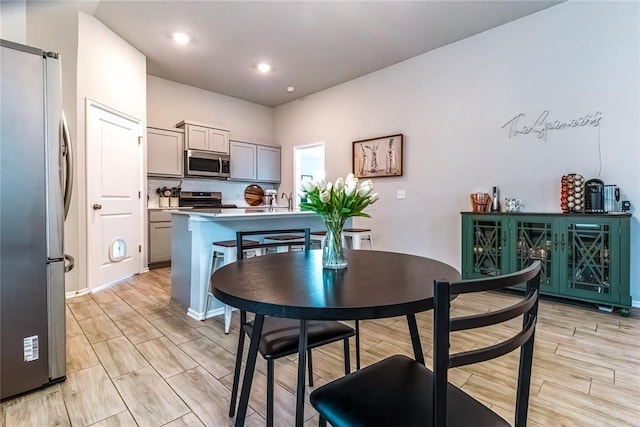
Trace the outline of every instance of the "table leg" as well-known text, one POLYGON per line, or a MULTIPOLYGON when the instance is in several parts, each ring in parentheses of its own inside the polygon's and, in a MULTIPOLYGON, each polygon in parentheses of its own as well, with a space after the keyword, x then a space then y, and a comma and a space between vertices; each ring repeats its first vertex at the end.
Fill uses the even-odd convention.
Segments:
POLYGON ((356 370, 360 370, 361 365, 360 362, 360 341, 359 324, 359 320, 355 320, 355 334, 356 356, 356 370))
POLYGON ((252 335, 247 357, 243 382, 241 391, 239 404, 235 423, 235 427, 242 427, 244 424, 248 407, 249 396, 254 373, 259 343, 264 321, 264 315, 260 315, 256 314, 254 320, 252 335))
POLYGON ((408 325, 413 347, 415 358, 417 362, 423 365, 425 364, 423 351, 420 340, 416 321, 415 314, 408 314, 407 319, 408 325))
POLYGON ((302 427, 304 423, 304 407, 305 385, 306 352, 308 339, 307 330, 307 320, 301 320, 300 323, 299 346, 298 369, 298 378, 296 400, 296 427, 302 427))

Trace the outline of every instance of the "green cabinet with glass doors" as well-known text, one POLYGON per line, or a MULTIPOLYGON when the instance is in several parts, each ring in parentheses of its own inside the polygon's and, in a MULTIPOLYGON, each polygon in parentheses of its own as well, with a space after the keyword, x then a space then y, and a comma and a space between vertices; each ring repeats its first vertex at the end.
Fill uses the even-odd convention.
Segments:
POLYGON ((541 293, 609 306, 619 307, 621 315, 628 316, 631 305, 630 288, 630 214, 615 215, 597 214, 480 213, 462 212, 462 278, 475 278, 505 274, 524 268, 538 258, 542 263, 541 293))

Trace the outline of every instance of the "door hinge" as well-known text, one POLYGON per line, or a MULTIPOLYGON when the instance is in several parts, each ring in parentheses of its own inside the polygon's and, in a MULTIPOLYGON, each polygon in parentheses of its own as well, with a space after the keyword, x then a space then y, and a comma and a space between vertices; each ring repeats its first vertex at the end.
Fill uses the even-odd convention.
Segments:
POLYGON ((142 251, 142 248, 140 244, 138 248, 139 249, 139 253, 143 252, 142 251))
POLYGON ((143 136, 138 136, 138 144, 139 146, 142 142, 143 138, 143 136))
POLYGON ((141 191, 138 191, 138 197, 140 200, 141 196, 141 191))

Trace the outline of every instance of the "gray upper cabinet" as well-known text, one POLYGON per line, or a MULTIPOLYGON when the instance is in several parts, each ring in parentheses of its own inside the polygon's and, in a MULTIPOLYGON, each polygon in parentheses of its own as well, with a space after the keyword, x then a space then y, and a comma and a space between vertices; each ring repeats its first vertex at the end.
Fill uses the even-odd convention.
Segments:
POLYGON ((257 180, 267 182, 280 182, 281 164, 281 148, 277 147, 257 145, 257 180))
POLYGON ((172 130, 149 127, 147 129, 147 174, 151 176, 171 176, 182 177, 183 171, 184 131, 177 129, 172 130))
POLYGON ((230 141, 230 179, 241 180, 255 181, 257 176, 256 157, 257 146, 254 144, 237 141, 230 141))
POLYGON ((280 147, 262 145, 238 141, 230 141, 230 156, 231 162, 230 179, 234 180, 258 182, 267 182, 280 183, 280 178, 281 161, 280 159, 281 151, 280 147))
POLYGON ((185 149, 207 151, 225 154, 229 154, 229 130, 217 128, 204 124, 188 121, 182 121, 176 124, 176 127, 184 129, 185 133, 185 149))

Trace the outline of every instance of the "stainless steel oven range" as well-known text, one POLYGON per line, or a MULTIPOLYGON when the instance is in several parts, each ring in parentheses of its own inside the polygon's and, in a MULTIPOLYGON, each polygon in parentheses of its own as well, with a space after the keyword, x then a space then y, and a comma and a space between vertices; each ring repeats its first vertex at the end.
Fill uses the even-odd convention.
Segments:
POLYGON ((237 208, 236 204, 222 204, 222 196, 221 192, 201 192, 181 191, 180 194, 179 207, 191 207, 195 210, 222 208, 237 208))

